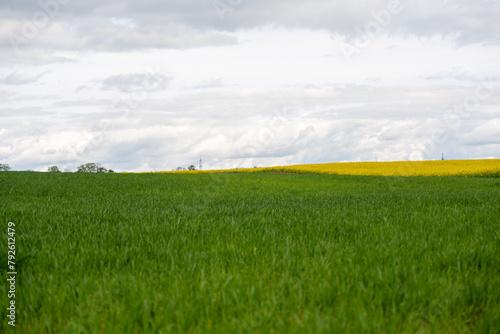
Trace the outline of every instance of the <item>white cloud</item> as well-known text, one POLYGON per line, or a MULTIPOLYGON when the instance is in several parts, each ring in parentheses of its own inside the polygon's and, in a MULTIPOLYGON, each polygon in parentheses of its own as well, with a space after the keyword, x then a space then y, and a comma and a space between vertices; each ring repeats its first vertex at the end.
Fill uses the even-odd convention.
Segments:
POLYGON ((488 121, 477 126, 471 131, 465 134, 463 138, 463 142, 468 145, 476 146, 493 144, 498 146, 500 143, 500 118, 495 118, 488 121))
POLYGON ((35 1, 11 1, 0 4, 0 160, 16 169, 43 169, 51 165, 73 169, 85 162, 99 162, 115 170, 168 170, 197 163, 201 154, 206 168, 241 167, 336 161, 434 159, 445 153, 446 158, 499 157, 498 116, 500 82, 498 25, 499 6, 489 2, 457 1, 433 1, 408 2, 405 10, 391 16, 391 22, 347 61, 338 43, 353 43, 370 22, 376 22, 373 12, 388 10, 388 1, 362 1, 355 3, 320 0, 306 3, 298 1, 245 1, 220 18, 210 1, 195 4, 181 1, 91 1, 62 4, 27 42, 12 48, 10 38, 13 34, 22 35, 33 15, 44 10, 35 1), (456 111, 468 98, 473 97, 484 79, 492 93, 471 110, 456 111))

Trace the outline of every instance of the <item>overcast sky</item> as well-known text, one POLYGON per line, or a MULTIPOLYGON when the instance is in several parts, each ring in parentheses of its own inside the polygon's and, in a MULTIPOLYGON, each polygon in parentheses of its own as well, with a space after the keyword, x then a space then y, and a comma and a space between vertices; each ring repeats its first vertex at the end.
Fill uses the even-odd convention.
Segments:
POLYGON ((443 152, 446 159, 500 158, 500 0, 407 0, 403 1, 271 0, 147 0, 143 1, 117 0, 1 0, 0 5, 0 163, 7 163, 15 170, 44 170, 53 165, 72 171, 85 162, 97 162, 116 171, 172 170, 179 166, 197 165, 201 155, 205 169, 345 161, 374 161, 440 159, 443 152))

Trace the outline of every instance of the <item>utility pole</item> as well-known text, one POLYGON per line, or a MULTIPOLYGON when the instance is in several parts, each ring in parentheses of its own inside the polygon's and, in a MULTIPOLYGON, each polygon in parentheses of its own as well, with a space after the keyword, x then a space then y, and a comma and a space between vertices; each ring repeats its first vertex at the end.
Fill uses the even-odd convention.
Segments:
POLYGON ((199 166, 199 170, 203 169, 202 168, 202 161, 201 156, 200 154, 199 166))

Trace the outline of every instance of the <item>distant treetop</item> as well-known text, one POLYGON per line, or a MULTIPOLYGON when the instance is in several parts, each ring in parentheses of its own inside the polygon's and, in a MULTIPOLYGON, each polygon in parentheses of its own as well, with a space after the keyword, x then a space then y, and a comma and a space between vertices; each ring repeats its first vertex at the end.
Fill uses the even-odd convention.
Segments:
POLYGON ((61 172, 57 166, 50 166, 52 167, 48 167, 47 171, 50 172, 61 172))
POLYGON ((7 164, 0 164, 0 171, 7 171, 11 170, 11 167, 7 164))
POLYGON ((97 173, 106 173, 109 171, 108 170, 98 163, 85 163, 87 164, 80 165, 78 168, 77 172, 97 173))

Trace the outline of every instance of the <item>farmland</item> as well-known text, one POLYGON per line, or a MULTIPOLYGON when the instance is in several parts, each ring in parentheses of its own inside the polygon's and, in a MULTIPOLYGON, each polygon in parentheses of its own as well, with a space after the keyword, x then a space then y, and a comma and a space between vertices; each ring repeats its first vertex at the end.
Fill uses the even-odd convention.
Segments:
MULTIPOLYGON (((0 244, 1 268, 7 273, 7 222, 16 222, 17 285, 16 289, 17 333, 88 333, 169 332, 214 333, 237 332, 327 333, 336 332, 449 332, 454 333, 495 332, 500 326, 500 179, 496 177, 411 177, 330 175, 257 171, 253 173, 147 174, 113 174, 0 172, 0 219, 4 236, 0 244)), ((2 307, 1 332, 9 332, 6 307, 2 307)), ((7 284, 1 284, 0 291, 2 305, 7 305, 7 284)))
POLYGON ((313 173, 335 175, 352 175, 375 176, 446 176, 485 177, 500 177, 500 159, 473 159, 471 160, 442 160, 420 161, 401 161, 379 162, 345 162, 314 164, 291 165, 285 166, 216 170, 193 170, 171 171, 162 171, 156 173, 189 173, 193 174, 208 173, 261 172, 307 173, 313 173))

